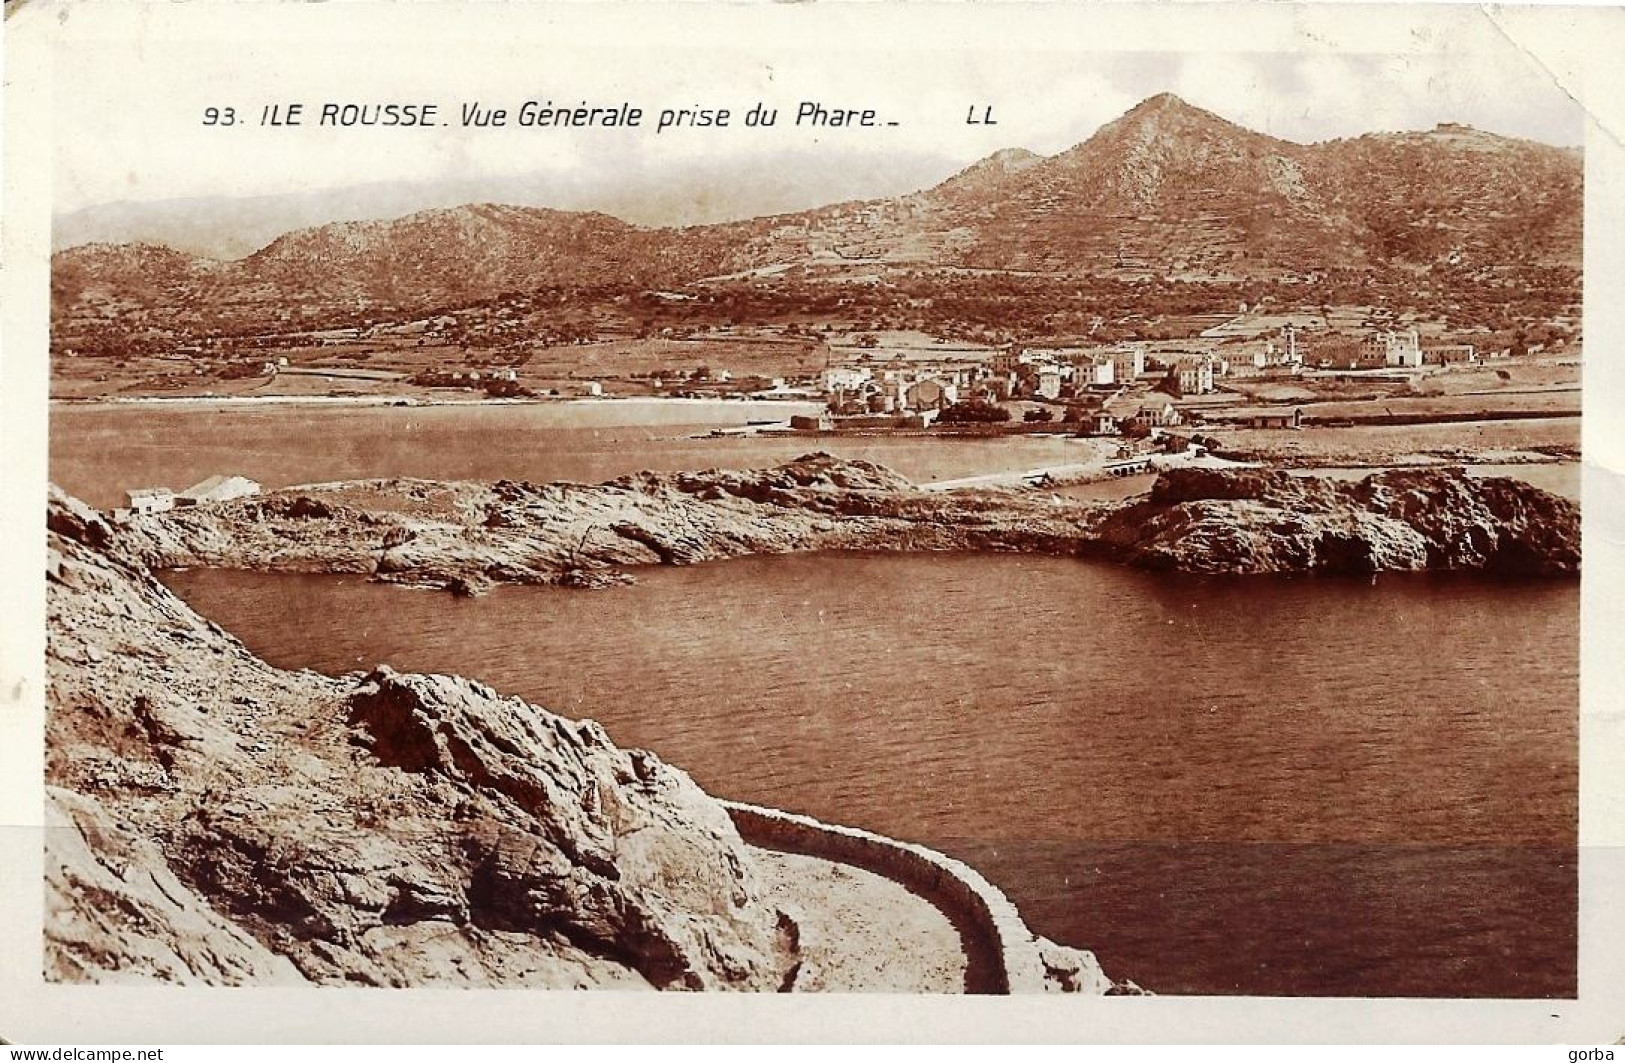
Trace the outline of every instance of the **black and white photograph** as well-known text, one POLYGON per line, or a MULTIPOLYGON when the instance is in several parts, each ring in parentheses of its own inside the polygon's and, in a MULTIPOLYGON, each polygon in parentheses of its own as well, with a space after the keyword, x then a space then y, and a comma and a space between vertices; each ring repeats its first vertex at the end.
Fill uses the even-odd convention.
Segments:
MULTIPOLYGON (((26 978, 47 991, 244 989, 538 991, 492 1009, 633 991, 834 995, 876 1008, 951 995, 1093 997, 1118 1038, 1159 1039, 1152 1009, 1268 999, 1482 1002, 1519 1037, 1595 1040, 1586 883, 1582 821, 1611 838, 1582 703, 1582 508, 1618 502, 1614 479, 1595 497, 1590 406, 1619 336, 1586 312, 1619 282, 1590 264, 1619 230, 1588 223, 1588 197, 1618 206, 1618 134, 1544 45, 1573 13, 1386 6, 1299 12, 1230 5, 767 5, 755 23, 723 5, 257 5, 39 5, 6 11, 52 68, 30 208, 36 312, 6 354, 37 367, 38 480, 16 478, 43 624, 26 623, 40 721, 26 766, 39 911, 26 978)), ((1407 1037, 1381 1024, 1337 1036, 1407 1037)))

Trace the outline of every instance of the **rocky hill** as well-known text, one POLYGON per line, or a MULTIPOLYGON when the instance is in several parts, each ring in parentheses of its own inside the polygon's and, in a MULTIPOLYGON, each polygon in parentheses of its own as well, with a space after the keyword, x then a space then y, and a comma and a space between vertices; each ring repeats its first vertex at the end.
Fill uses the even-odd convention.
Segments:
POLYGON ((940 224, 972 225, 978 235, 964 262, 985 267, 1064 271, 1082 267, 1140 269, 1156 274, 1268 276, 1332 268, 1423 268, 1466 254, 1479 266, 1532 262, 1579 263, 1582 167, 1576 153, 1458 127, 1305 146, 1258 134, 1166 94, 1151 98, 1067 152, 1009 169, 994 180, 951 181, 921 197, 940 224))
POLYGON ((954 179, 922 197, 945 223, 973 223, 977 237, 965 254, 966 264, 1060 272, 1081 268, 1145 270, 1161 274, 1242 275, 1303 270, 1333 262, 1346 266, 1366 265, 1367 249, 1358 238, 1357 223, 1342 210, 1334 210, 1307 170, 1314 150, 1252 132, 1166 94, 1149 99, 1074 148, 969 187, 954 179))
POLYGON ((640 229, 604 215, 482 204, 420 212, 393 221, 341 223, 288 233, 240 262, 243 277, 275 285, 279 291, 305 298, 336 298, 399 306, 469 302, 507 291, 524 291, 546 286, 652 285, 685 274, 702 274, 719 268, 721 259, 705 257, 702 247, 685 256, 686 245, 661 232, 640 229))
POLYGON ((1578 150, 1557 149, 1539 143, 1503 138, 1464 126, 1444 124, 1428 132, 1372 135, 1315 146, 1309 162, 1308 176, 1333 211, 1347 211, 1358 225, 1358 236, 1370 262, 1399 262, 1413 267, 1446 266, 1456 271, 1495 271, 1513 263, 1529 263, 1573 269, 1580 267, 1584 162, 1578 150))
POLYGON ((287 233, 241 260, 220 262, 147 245, 88 245, 59 252, 53 259, 53 301, 62 313, 148 311, 158 322, 270 327, 322 321, 324 311, 362 307, 384 316, 466 304, 500 295, 549 287, 642 287, 722 269, 722 258, 707 245, 676 241, 663 232, 642 230, 603 215, 481 204, 419 212, 396 220, 336 223, 287 233))
POLYGON ((1151 98, 1069 150, 1046 158, 1016 148, 998 152, 929 190, 902 197, 845 203, 800 213, 682 229, 642 229, 603 215, 485 204, 420 212, 393 221, 335 223, 285 234, 246 258, 223 263, 119 245, 91 245, 62 251, 54 258, 54 313, 59 324, 138 308, 155 321, 201 326, 265 327, 362 309, 386 318, 543 288, 633 290, 686 284, 772 265, 786 279, 813 274, 833 282, 880 268, 916 271, 974 269, 1055 276, 1112 275, 1232 280, 1294 278, 1327 269, 1492 277, 1529 265, 1579 270, 1583 163, 1576 152, 1457 127, 1304 146, 1253 132, 1166 94, 1151 98))

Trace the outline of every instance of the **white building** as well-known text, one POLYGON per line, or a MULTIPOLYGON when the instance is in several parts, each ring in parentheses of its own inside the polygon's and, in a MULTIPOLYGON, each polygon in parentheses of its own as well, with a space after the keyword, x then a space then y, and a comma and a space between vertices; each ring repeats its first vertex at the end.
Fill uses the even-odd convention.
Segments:
POLYGON ((1134 415, 1135 420, 1148 427, 1160 427, 1175 426, 1181 423, 1181 418, 1175 405, 1164 396, 1154 394, 1144 401, 1134 415))
POLYGON ((1207 394, 1214 391, 1214 361, 1209 355, 1181 358, 1176 364, 1177 379, 1181 395, 1207 394))
POLYGON ((1279 358, 1271 363, 1288 366, 1302 366, 1303 358, 1297 343, 1297 329, 1290 324, 1284 329, 1286 345, 1284 349, 1279 348, 1273 343, 1269 344, 1272 356, 1279 358))
POLYGON ((173 504, 181 506, 191 506, 223 502, 258 494, 261 489, 260 484, 241 476, 228 476, 216 475, 208 478, 178 493, 173 504))
POLYGON ((1118 428, 1116 419, 1111 412, 1104 408, 1084 414, 1081 431, 1091 435, 1110 435, 1117 434, 1118 428))
POLYGON ((126 492, 130 511, 137 514, 166 512, 175 506, 175 496, 169 488, 157 487, 159 488, 138 488, 126 492))
POLYGON ((1115 418, 1119 424, 1137 423, 1147 428, 1169 427, 1179 424, 1181 419, 1176 407, 1166 395, 1154 392, 1143 396, 1131 397, 1109 404, 1101 411, 1115 418))
POLYGON ((840 390, 856 390, 871 379, 872 373, 868 367, 837 366, 824 369, 820 376, 820 383, 825 392, 830 393, 840 390))
POLYGON ((1111 357, 1096 356, 1080 361, 1074 368, 1074 385, 1079 388, 1094 387, 1105 387, 1113 385, 1116 379, 1114 361, 1111 357))
POLYGON ((1031 365, 1056 365, 1066 361, 1080 353, 1080 349, 1068 347, 1026 347, 1021 350, 1018 359, 1019 363, 1031 365))
POLYGON ((1381 339, 1384 345, 1384 364, 1390 367, 1419 368, 1423 365, 1423 353, 1421 349, 1418 330, 1414 328, 1402 333, 1391 331, 1381 334, 1381 339))

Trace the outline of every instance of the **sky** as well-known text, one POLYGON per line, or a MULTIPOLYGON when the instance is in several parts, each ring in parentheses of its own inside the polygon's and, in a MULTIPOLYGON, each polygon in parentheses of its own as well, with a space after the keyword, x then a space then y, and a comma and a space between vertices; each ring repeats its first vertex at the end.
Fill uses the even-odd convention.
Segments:
POLYGON ((394 23, 281 23, 277 34, 207 22, 164 24, 135 34, 68 21, 56 50, 54 208, 59 215, 99 204, 194 198, 305 195, 356 187, 452 189, 461 198, 554 200, 567 209, 601 208, 649 224, 697 222, 921 188, 1000 148, 1022 147, 1048 155, 1069 148, 1149 95, 1167 91, 1249 128, 1299 142, 1460 122, 1502 134, 1572 146, 1583 141, 1581 112, 1549 74, 1470 10, 1429 13, 1421 26, 1382 25, 1380 5, 1360 13, 1378 32, 1345 18, 1332 33, 1269 13, 1249 27, 1192 25, 1207 15, 1191 15, 1159 32, 1151 16, 1130 20, 1082 11, 953 11, 925 22, 891 5, 866 22, 856 8, 776 5, 742 23, 733 9, 711 9, 678 22, 651 10, 625 22, 579 7, 510 25, 448 23, 440 34, 394 23), (473 102, 515 113, 525 100, 640 105, 648 125, 636 130, 464 129, 459 108, 473 102), (308 119, 327 103, 435 103, 449 124, 425 130, 259 126, 264 105, 302 103, 308 119), (876 111, 876 128, 797 127, 793 115, 802 102, 876 111), (653 130, 661 109, 730 108, 731 128, 653 130), (757 102, 779 111, 773 128, 745 128, 743 116, 757 102), (231 106, 239 122, 229 129, 204 125, 205 108, 231 106))

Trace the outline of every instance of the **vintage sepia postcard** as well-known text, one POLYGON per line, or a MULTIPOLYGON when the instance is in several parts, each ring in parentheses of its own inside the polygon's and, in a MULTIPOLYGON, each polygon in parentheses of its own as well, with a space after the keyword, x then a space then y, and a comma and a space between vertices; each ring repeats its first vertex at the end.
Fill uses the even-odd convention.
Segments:
POLYGON ((1625 1034, 1619 636, 1621 410, 1622 18, 1618 9, 1210 4, 96 4, 30 1, 7 8, 5 326, 4 934, 0 1036, 10 1041, 1019 1040, 1613 1042, 1625 1034))

